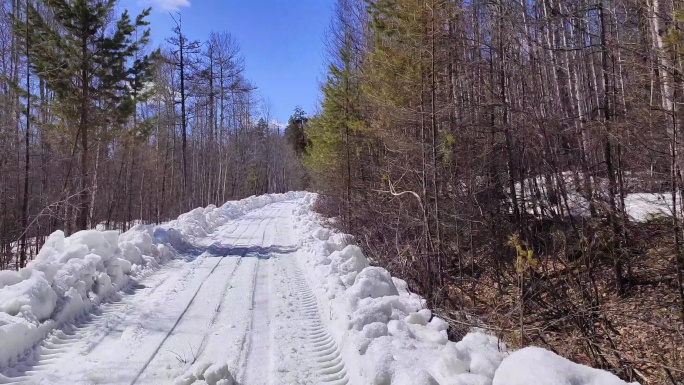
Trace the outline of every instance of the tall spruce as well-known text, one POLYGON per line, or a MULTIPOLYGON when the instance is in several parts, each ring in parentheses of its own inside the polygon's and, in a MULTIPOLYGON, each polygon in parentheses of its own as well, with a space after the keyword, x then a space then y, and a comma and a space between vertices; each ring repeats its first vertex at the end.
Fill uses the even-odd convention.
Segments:
POLYGON ((301 156, 305 152, 307 145, 307 140, 305 131, 305 127, 309 119, 308 118, 305 111, 301 107, 297 106, 293 114, 289 119, 288 124, 285 129, 285 137, 295 151, 297 155, 301 156))

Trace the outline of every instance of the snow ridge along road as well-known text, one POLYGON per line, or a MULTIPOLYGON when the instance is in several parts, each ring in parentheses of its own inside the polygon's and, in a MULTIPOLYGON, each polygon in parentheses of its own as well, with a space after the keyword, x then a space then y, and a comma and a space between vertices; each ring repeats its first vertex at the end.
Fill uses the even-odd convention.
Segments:
POLYGON ((292 230, 292 214, 297 202, 287 201, 267 205, 222 225, 205 237, 192 240, 192 253, 171 261, 133 285, 118 298, 102 304, 93 312, 76 323, 65 325, 51 333, 22 360, 0 371, 1 384, 229 384, 237 378, 237 383, 251 385, 293 383, 274 372, 274 368, 285 367, 296 371, 297 383, 346 383, 344 369, 334 341, 321 322, 313 293, 304 280, 293 253, 297 248, 297 239, 292 230), (273 348, 284 341, 297 343, 292 348, 299 350, 298 339, 303 331, 308 337, 301 340, 302 350, 292 354, 276 354, 273 348), (273 309, 291 309, 298 322, 280 322, 273 309), (312 362, 311 370, 297 371, 296 355, 303 362, 312 362), (287 295, 278 295, 281 283, 285 285, 287 295), (272 325, 278 325, 277 336, 272 325))

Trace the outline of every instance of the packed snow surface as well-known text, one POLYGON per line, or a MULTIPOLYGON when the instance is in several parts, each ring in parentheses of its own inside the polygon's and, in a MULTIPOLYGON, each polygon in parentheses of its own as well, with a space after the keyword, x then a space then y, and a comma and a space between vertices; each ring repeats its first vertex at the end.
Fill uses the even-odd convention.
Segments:
POLYGON ((232 384, 255 385, 267 384, 484 385, 613 385, 626 384, 610 373, 577 364, 545 350, 531 347, 512 352, 496 337, 474 330, 459 341, 448 341, 448 324, 427 309, 425 300, 409 290, 406 282, 389 274, 384 268, 371 266, 360 248, 352 244, 350 237, 325 228, 320 217, 310 209, 316 195, 304 192, 260 196, 194 210, 160 226, 138 225, 123 234, 111 231, 84 231, 66 237, 60 231, 52 234, 35 260, 19 272, 0 271, 0 384, 232 384))

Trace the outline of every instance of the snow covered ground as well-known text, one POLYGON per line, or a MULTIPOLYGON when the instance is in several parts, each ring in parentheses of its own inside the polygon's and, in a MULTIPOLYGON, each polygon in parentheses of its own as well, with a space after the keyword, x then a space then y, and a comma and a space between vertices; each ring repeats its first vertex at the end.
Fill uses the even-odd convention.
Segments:
MULTIPOLYGON (((520 181, 515 185, 516 193, 519 201, 526 201, 527 212, 534 215, 535 211, 549 215, 548 211, 541 210, 540 201, 549 202, 557 198, 551 199, 551 195, 555 195, 555 191, 549 191, 549 187, 556 190, 562 181, 567 192, 567 206, 573 216, 590 216, 589 201, 579 191, 579 186, 582 182, 581 177, 574 173, 568 171, 562 173, 562 179, 554 176, 547 181, 541 176, 524 179, 524 196, 520 181), (538 190, 531 190, 531 184, 537 186, 538 190), (540 197, 534 198, 538 192, 540 197)), ((629 219, 636 222, 644 222, 657 217, 672 217, 672 193, 649 193, 640 192, 625 194, 625 211, 629 219)), ((603 184, 605 189, 606 179, 596 178, 592 180, 592 185, 603 184)), ((559 215, 558 206, 545 206, 545 210, 550 210, 555 215, 559 215)), ((636 183, 640 179, 628 175, 627 180, 631 183, 636 183)), ((564 202, 558 202, 565 208, 564 202)), ((607 201, 607 196, 602 198, 607 201)), ((682 197, 678 197, 680 203, 682 197)), ((616 201, 620 199, 617 195, 616 201)))
POLYGON ((192 211, 162 226, 137 226, 126 233, 86 231, 65 238, 60 232, 52 235, 34 262, 20 272, 0 272, 0 384, 262 384, 493 385, 624 385, 613 374, 579 365, 540 348, 527 348, 512 353, 494 337, 474 330, 460 342, 447 341, 447 323, 432 314, 421 297, 409 291, 405 282, 388 274, 384 269, 370 266, 362 251, 345 236, 322 227, 320 218, 309 208, 316 195, 301 192, 257 197, 192 211))

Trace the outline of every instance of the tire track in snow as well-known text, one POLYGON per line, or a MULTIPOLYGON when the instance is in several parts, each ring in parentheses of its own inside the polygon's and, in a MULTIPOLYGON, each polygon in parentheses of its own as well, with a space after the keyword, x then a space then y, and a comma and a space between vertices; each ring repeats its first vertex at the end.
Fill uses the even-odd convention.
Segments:
POLYGON ((221 299, 220 301, 214 310, 214 313, 210 321, 209 325, 207 325, 207 331, 204 335, 201 342, 196 355, 193 359, 190 364, 194 364, 202 355, 206 346, 210 334, 209 332, 215 324, 217 319, 220 314, 222 310, 225 299, 229 290, 228 289, 233 287, 233 280, 246 255, 246 251, 244 251, 238 260, 236 266, 233 270, 230 275, 226 280, 222 293, 221 299))
POLYGON ((307 315, 307 326, 306 331, 309 338, 309 345, 308 350, 312 354, 318 376, 321 383, 330 384, 348 384, 349 381, 344 363, 340 351, 335 340, 322 323, 318 311, 318 307, 317 300, 309 287, 297 282, 303 292, 302 301, 303 308, 307 315))
POLYGON ((252 292, 251 320, 246 339, 243 343, 242 355, 238 366, 241 370, 239 378, 241 384, 257 385, 270 384, 269 376, 264 374, 270 374, 270 341, 271 337, 270 326, 270 283, 270 259, 259 256, 254 278, 254 288, 252 292))
MULTIPOLYGON (((274 246, 275 242, 277 238, 279 228, 278 223, 282 222, 281 217, 282 213, 286 210, 283 208, 274 208, 275 212, 275 217, 273 218, 274 226, 271 226, 271 231, 264 231, 262 238, 261 245, 262 247, 267 248, 274 246)), ((276 203, 274 206, 279 206, 281 205, 276 203)))
MULTIPOLYGON (((272 255, 257 255, 258 260, 253 279, 251 294, 250 321, 241 343, 240 354, 237 364, 237 378, 241 384, 257 385, 270 384, 271 346, 271 326, 270 299, 271 293, 270 288, 272 255)), ((275 232, 278 222, 278 216, 284 209, 271 206, 265 216, 268 220, 262 230, 259 246, 263 248, 272 247, 275 239, 275 232), (268 236, 269 243, 265 243, 268 236), (267 231, 270 227, 271 231, 267 231)), ((258 228, 262 228, 261 222, 258 228)))
MULTIPOLYGON (((249 247, 256 246, 250 242, 258 233, 261 228, 263 223, 267 222, 263 230, 267 228, 271 218, 266 215, 256 213, 253 217, 244 217, 243 220, 247 223, 242 226, 238 226, 236 230, 243 230, 236 236, 230 233, 233 242, 231 244, 215 243, 211 245, 219 249, 243 249, 236 266, 226 278, 222 291, 220 295, 220 299, 215 308, 209 323, 204 330, 200 344, 200 349, 193 354, 193 359, 189 362, 190 366, 196 362, 202 355, 207 345, 208 339, 214 325, 221 312, 227 293, 232 286, 233 281, 239 266, 244 265, 242 261, 249 256, 249 247)), ((143 378, 148 376, 146 372, 161 350, 164 345, 173 335, 176 328, 182 321, 185 315, 192 306, 192 304, 204 286, 204 283, 210 280, 213 273, 226 256, 223 256, 217 264, 205 278, 185 309, 172 328, 161 342, 130 384, 131 385, 138 383, 140 381, 147 383, 143 378)), ((254 287, 259 264, 257 259, 257 264, 253 269, 251 296, 254 296, 254 287)), ((212 238, 216 239, 217 234, 213 234, 212 238)), ((224 241, 229 237, 222 237, 224 241)))
POLYGON ((235 242, 236 242, 241 239, 244 234, 249 228, 256 219, 256 218, 252 219, 251 217, 250 219, 244 218, 250 221, 249 222, 244 224, 242 230, 239 235, 235 236, 234 235, 235 231, 236 231, 241 228, 239 224, 232 232, 222 236, 222 238, 226 239, 230 238, 234 238, 235 242))
MULTIPOLYGON (((222 262, 226 259, 227 256, 222 256, 209 273, 203 280, 190 300, 171 328, 149 357, 142 367, 137 371, 135 376, 130 383, 132 385, 137 383, 137 382, 157 355, 166 342, 173 334, 175 330, 192 305, 204 286, 204 285, 214 273, 222 262)), ((231 278, 241 263, 242 259, 239 258, 231 273, 231 278)), ((227 279, 227 283, 222 294, 222 299, 225 295, 230 279, 227 279)))
POLYGON ((104 338, 121 324, 127 318, 130 308, 134 305, 129 301, 139 294, 148 298, 161 287, 173 288, 173 283, 184 281, 193 274, 197 265, 193 265, 182 274, 174 276, 175 261, 170 261, 159 269, 150 272, 138 278, 140 284, 133 282, 129 283, 129 288, 115 294, 110 301, 102 303, 94 308, 92 312, 79 317, 76 321, 65 324, 51 333, 37 345, 29 355, 13 366, 5 373, 0 373, 0 384, 12 384, 31 383, 36 375, 47 370, 64 354, 71 351, 79 342, 84 342, 85 346, 78 351, 82 354, 86 354, 95 349, 104 338))
POLYGON ((251 332, 254 319, 253 317, 254 313, 255 295, 257 279, 260 265, 260 260, 258 257, 251 281, 251 289, 249 292, 251 305, 249 315, 249 321, 248 325, 243 333, 239 343, 240 349, 240 355, 238 356, 236 366, 235 364, 236 377, 241 384, 244 376, 245 375, 244 370, 251 341, 251 332))
POLYGON ((287 366, 294 364, 308 367, 305 371, 303 367, 299 367, 299 373, 289 373, 297 378, 287 378, 288 382, 343 385, 349 383, 349 379, 340 350, 334 338, 328 331, 320 316, 319 307, 317 298, 306 281, 300 268, 294 256, 288 255, 279 255, 274 258, 274 262, 279 266, 279 273, 283 275, 281 282, 286 287, 280 290, 285 293, 274 293, 274 298, 282 298, 283 302, 281 308, 286 312, 282 312, 277 316, 282 317, 282 326, 278 333, 289 333, 290 337, 284 337, 286 347, 294 342, 298 342, 298 348, 294 353, 299 357, 294 357, 294 363, 281 362, 278 371, 282 372, 288 370, 287 366))

